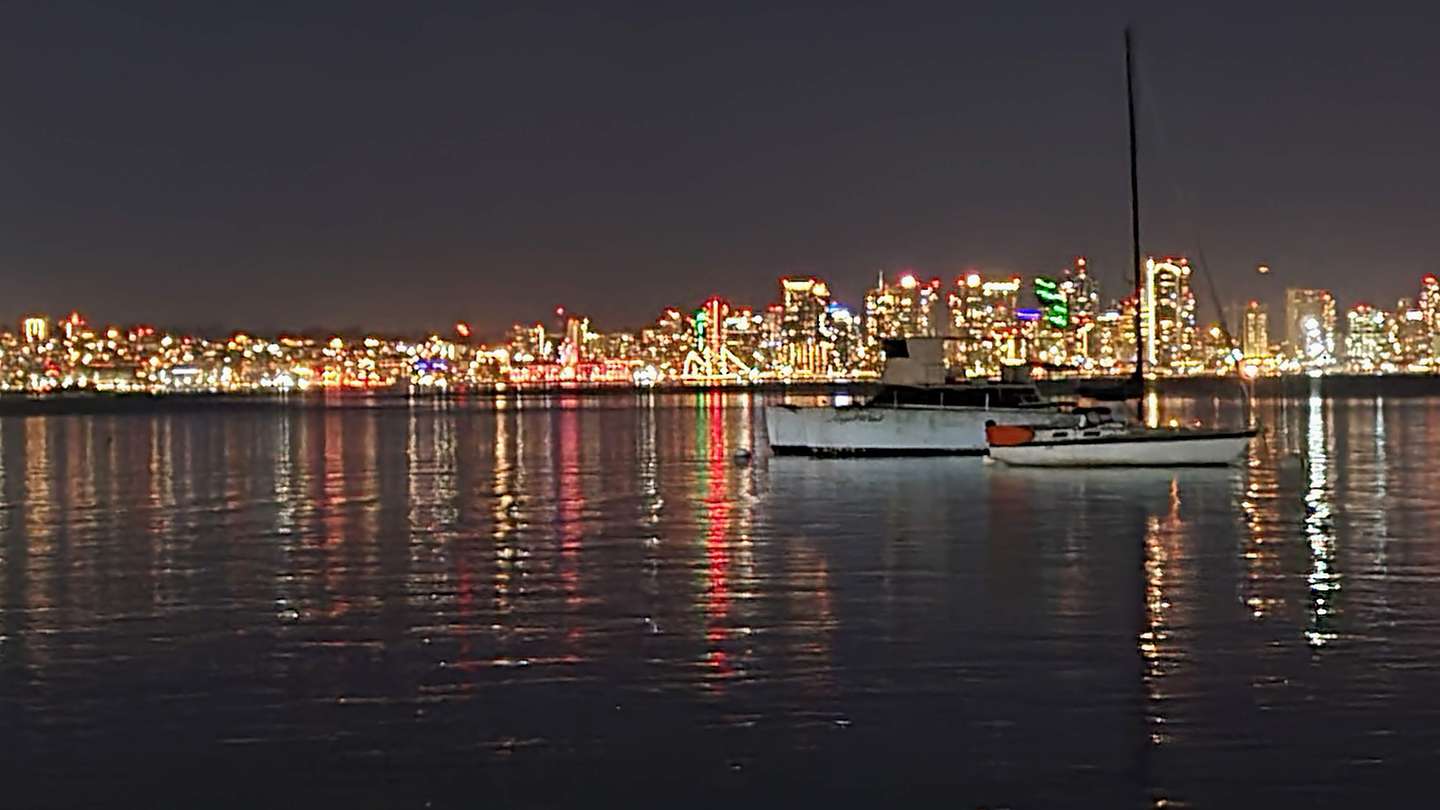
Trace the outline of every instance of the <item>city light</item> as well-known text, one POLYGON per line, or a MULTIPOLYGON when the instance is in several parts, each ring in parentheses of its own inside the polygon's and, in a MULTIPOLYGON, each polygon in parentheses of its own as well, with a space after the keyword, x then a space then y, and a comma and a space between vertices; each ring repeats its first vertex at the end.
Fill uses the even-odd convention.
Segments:
POLYGON ((1141 293, 1102 305, 1097 283, 1082 256, 1056 275, 1002 276, 969 270, 947 285, 936 277, 924 282, 913 270, 878 278, 858 308, 836 301, 827 282, 814 276, 784 276, 771 303, 756 308, 713 296, 690 308, 664 307, 653 321, 635 330, 602 330, 584 315, 557 306, 553 321, 516 324, 488 344, 467 321, 453 323, 453 340, 434 333, 420 340, 376 335, 268 336, 238 330, 214 339, 148 325, 93 325, 78 311, 53 319, 36 313, 23 318, 15 332, 0 332, 0 390, 40 393, 69 390, 120 392, 296 392, 322 390, 392 390, 451 392, 516 388, 774 384, 875 380, 885 365, 884 340, 921 336, 944 337, 944 359, 953 377, 997 377, 1006 367, 1031 364, 1038 376, 1129 374, 1135 364, 1137 316, 1146 334, 1146 373, 1157 376, 1220 375, 1440 373, 1440 282, 1433 273, 1420 277, 1417 294, 1389 308, 1360 302, 1340 312, 1331 290, 1286 289, 1283 316, 1272 337, 1270 311, 1258 298, 1244 305, 1237 333, 1221 322, 1200 324, 1191 281, 1196 268, 1184 257, 1148 259, 1141 293))

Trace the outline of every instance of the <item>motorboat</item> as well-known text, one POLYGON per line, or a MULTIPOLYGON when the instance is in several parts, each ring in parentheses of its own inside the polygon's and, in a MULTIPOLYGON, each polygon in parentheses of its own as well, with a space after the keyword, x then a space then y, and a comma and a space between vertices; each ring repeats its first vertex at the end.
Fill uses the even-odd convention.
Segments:
POLYGON ((943 337, 919 337, 884 341, 885 362, 879 389, 861 402, 838 405, 804 406, 788 404, 766 406, 764 416, 771 452, 781 455, 982 455, 987 452, 986 427, 992 425, 1073 425, 1074 417, 1066 413, 1067 404, 1048 401, 1028 380, 1000 381, 970 381, 949 379, 943 360, 943 337))

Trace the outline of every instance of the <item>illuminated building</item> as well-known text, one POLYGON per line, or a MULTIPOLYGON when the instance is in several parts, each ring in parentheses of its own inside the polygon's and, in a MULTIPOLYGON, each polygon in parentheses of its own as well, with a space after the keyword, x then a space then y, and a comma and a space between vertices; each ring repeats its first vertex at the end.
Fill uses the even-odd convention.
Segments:
POLYGON ((61 327, 67 341, 72 341, 76 340, 80 337, 85 326, 85 322, 81 315, 77 312, 72 312, 62 323, 61 327))
POLYGON ((815 277, 786 277, 781 279, 781 330, 779 351, 775 364, 783 376, 820 377, 828 369, 830 347, 820 333, 830 301, 830 293, 826 284, 815 277))
POLYGON ((1186 258, 1164 258, 1159 261, 1146 259, 1142 306, 1142 316, 1146 338, 1146 363, 1153 371, 1173 370, 1190 360, 1195 340, 1195 299, 1190 287, 1191 268, 1186 258))
POLYGON ((1428 334, 1422 351, 1421 358, 1432 362, 1440 358, 1440 280, 1433 274, 1428 274, 1423 277, 1418 306, 1424 326, 1428 334))
POLYGON ((40 316, 32 316, 24 319, 21 325, 26 343, 42 343, 49 339, 49 322, 47 318, 40 316))
POLYGON ((1019 276, 1004 278, 987 278, 978 272, 972 271, 958 278, 949 298, 949 307, 954 340, 947 345, 947 356, 952 366, 965 376, 989 377, 998 374, 1003 361, 1023 359, 1025 351, 1022 341, 1022 322, 1016 319, 1022 282, 1019 276))
POLYGON ((1302 363, 1313 366, 1323 366, 1334 362, 1336 350, 1336 304, 1333 296, 1328 290, 1292 288, 1286 291, 1286 333, 1288 353, 1302 363))
POLYGON ((513 363, 518 365, 535 362, 541 362, 553 359, 555 355, 555 348, 542 323, 537 323, 528 326, 516 324, 511 327, 508 343, 513 363))
POLYGON ((665 310, 653 324, 642 330, 640 341, 642 358, 654 370, 655 378, 662 380, 680 377, 683 371, 685 359, 693 344, 693 320, 684 317, 678 309, 671 308, 665 310))
POLYGON ((1242 338, 1242 350, 1246 358, 1261 359, 1269 356, 1268 309, 1257 300, 1251 300, 1245 308, 1242 338))
POLYGON ((587 355, 588 345, 592 338, 589 319, 572 315, 567 315, 565 322, 564 340, 561 347, 561 363, 573 365, 583 360, 589 359, 587 355))
POLYGON ((1426 321, 1424 311, 1417 306, 1413 305, 1411 299, 1403 298, 1397 302, 1394 318, 1397 362, 1408 365, 1425 363, 1434 356, 1435 341, 1434 334, 1426 321))
POLYGON ((752 369, 763 370, 769 367, 769 354, 764 343, 765 339, 764 316, 756 315, 750 307, 732 307, 730 314, 725 320, 725 329, 727 344, 731 352, 752 369))
POLYGON ((623 360, 639 360, 643 358, 642 347, 640 339, 635 332, 619 332, 592 333, 591 348, 592 356, 608 359, 623 360))
POLYGON ((1393 322, 1384 311, 1365 303, 1361 303, 1351 307, 1347 314, 1346 361, 1352 371, 1371 372, 1394 359, 1394 333, 1393 322))
POLYGON ((1119 373, 1129 367, 1133 367, 1136 349, 1134 329, 1135 304, 1133 296, 1097 314, 1089 340, 1089 360, 1104 373, 1119 373))
POLYGON ((865 333, 872 345, 876 345, 881 339, 943 335, 945 328, 945 307, 939 278, 921 283, 912 272, 901 275, 894 284, 887 284, 881 272, 875 288, 867 292, 865 300, 865 333))
POLYGON ((851 378, 866 368, 866 342, 861 318, 841 304, 831 303, 827 308, 821 327, 822 340, 830 346, 828 372, 832 376, 851 378))
POLYGON ((1093 320, 1100 313, 1100 291, 1098 281, 1089 274, 1088 262, 1085 257, 1077 257, 1072 268, 1067 268, 1062 276, 1060 286, 1067 299, 1072 319, 1077 325, 1082 325, 1093 320))
POLYGON ((683 362, 682 377, 688 381, 704 382, 729 380, 740 381, 749 378, 753 368, 732 350, 729 339, 729 327, 734 323, 731 317, 730 305, 723 298, 711 297, 693 315, 691 331, 694 341, 683 362))

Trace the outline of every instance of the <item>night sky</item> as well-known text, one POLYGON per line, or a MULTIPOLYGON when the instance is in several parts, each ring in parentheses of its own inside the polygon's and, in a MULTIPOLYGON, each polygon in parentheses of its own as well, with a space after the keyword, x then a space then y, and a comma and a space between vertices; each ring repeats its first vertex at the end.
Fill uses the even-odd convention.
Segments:
POLYGON ((490 336, 563 305, 590 314, 601 329, 639 326, 668 304, 693 305, 712 291, 757 306, 774 299, 780 273, 820 273, 853 305, 881 267, 950 277, 970 267, 1025 274, 1057 270, 1076 254, 1089 255, 1109 294, 1119 293, 1128 247, 1121 28, 1131 19, 1139 36, 1147 252, 1181 253, 1202 245, 1226 300, 1261 295, 1277 302, 1285 285, 1330 285, 1347 305, 1360 298, 1390 306, 1440 266, 1435 188, 1440 185, 1440 48, 1432 41, 1437 19, 1329 14, 1313 3, 1303 18, 1251 4, 1190 10, 1155 2, 1107 9, 1079 3, 785 5, 773 2, 516 4, 511 10, 475 2, 195 3, 42 1, 0 6, 0 271, 5 281, 1 316, 80 309, 99 322, 147 321, 198 328, 437 330, 462 317, 490 336))

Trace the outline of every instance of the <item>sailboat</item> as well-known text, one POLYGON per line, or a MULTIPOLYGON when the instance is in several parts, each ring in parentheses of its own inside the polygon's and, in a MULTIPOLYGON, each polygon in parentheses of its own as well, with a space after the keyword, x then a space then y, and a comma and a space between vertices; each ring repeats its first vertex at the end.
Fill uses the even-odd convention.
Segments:
MULTIPOLYGON (((1255 429, 1225 430, 1198 428, 1152 428, 1145 426, 1145 333, 1141 306, 1135 308, 1136 362, 1133 376, 1119 389, 1137 396, 1139 417, 1135 424, 1112 419, 1101 410, 1081 414, 1076 422, 1065 426, 1043 425, 989 425, 986 435, 991 458, 1013 466, 1073 467, 1082 466, 1225 466, 1239 459, 1256 433, 1255 429)), ((1131 206, 1132 263, 1137 301, 1142 301, 1139 189, 1131 32, 1127 27, 1125 34, 1131 206)))

